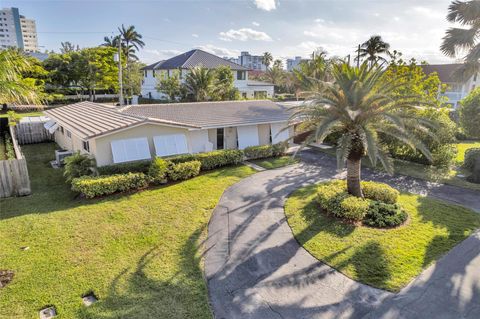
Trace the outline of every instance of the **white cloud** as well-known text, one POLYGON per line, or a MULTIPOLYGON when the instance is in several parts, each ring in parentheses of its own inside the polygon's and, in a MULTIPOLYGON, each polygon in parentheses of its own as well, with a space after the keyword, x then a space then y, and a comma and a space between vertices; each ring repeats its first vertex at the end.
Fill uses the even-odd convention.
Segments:
POLYGON ((242 28, 237 30, 231 29, 225 32, 220 32, 220 39, 224 41, 230 41, 234 40, 245 41, 249 40, 264 41, 272 41, 272 39, 269 35, 264 32, 254 30, 250 28, 242 28))
POLYGON ((239 51, 235 50, 232 50, 225 48, 215 46, 212 44, 205 44, 207 45, 203 45, 197 46, 197 48, 205 51, 222 57, 225 56, 231 57, 235 57, 239 55, 239 51))
POLYGON ((325 20, 320 18, 318 18, 314 20, 316 21, 314 22, 319 23, 325 23, 325 20))
POLYGON ((257 26, 260 26, 260 23, 254 21, 253 20, 252 25, 259 27, 257 26))
POLYGON ((139 52, 139 57, 142 62, 149 63, 153 63, 158 61, 167 59, 182 53, 182 51, 171 49, 173 50, 166 50, 148 49, 144 49, 139 52))
POLYGON ((197 38, 199 37, 199 35, 194 33, 193 32, 192 37, 197 38))
POLYGON ((262 10, 269 11, 276 9, 276 0, 254 0, 256 7, 262 10))
POLYGON ((429 8, 418 6, 414 7, 413 6, 412 12, 421 16, 421 17, 425 17, 435 19, 444 19, 446 15, 446 13, 436 10, 429 8))

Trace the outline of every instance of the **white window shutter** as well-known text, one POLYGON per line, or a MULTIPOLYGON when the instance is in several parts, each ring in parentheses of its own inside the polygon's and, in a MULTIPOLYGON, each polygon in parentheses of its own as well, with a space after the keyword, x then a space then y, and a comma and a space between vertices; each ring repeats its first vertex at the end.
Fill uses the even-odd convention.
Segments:
POLYGON ((176 134, 172 135, 168 135, 156 136, 153 138, 157 157, 158 156, 167 156, 188 153, 188 149, 186 140, 186 136, 183 134, 176 134))
POLYGON ((151 157, 148 141, 147 137, 138 138, 112 141, 111 146, 113 158, 113 163, 119 163, 138 160, 150 159, 151 157))

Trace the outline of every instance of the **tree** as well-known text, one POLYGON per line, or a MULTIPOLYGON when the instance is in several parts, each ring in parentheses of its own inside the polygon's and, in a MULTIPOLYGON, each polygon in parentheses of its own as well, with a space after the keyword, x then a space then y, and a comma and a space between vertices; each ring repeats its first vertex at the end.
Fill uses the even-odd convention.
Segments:
POLYGON ((171 101, 175 101, 177 97, 181 94, 181 84, 178 76, 174 75, 174 76, 169 77, 160 80, 156 87, 158 91, 167 95, 171 101))
POLYGON ((359 49, 357 50, 358 56, 356 59, 360 58, 361 59, 366 59, 370 64, 372 66, 380 61, 384 62, 386 59, 380 55, 389 55, 390 45, 382 40, 381 36, 375 35, 361 45, 359 49))
MULTIPOLYGON (((121 41, 125 44, 125 55, 127 59, 127 66, 128 62, 135 52, 144 47, 145 43, 140 39, 142 39, 142 35, 138 33, 133 25, 126 28, 122 23, 121 29, 120 26, 118 29, 120 33, 120 37, 121 41)), ((135 55, 136 60, 137 59, 135 55)))
POLYGON ((0 104, 4 105, 7 104, 41 104, 40 92, 37 87, 36 87, 23 78, 22 73, 27 72, 31 65, 28 59, 21 53, 14 49, 0 50, 0 104))
POLYGON ((299 106, 292 117, 290 127, 302 121, 301 128, 305 131, 313 131, 306 139, 306 143, 317 141, 322 142, 326 136, 338 131, 341 135, 337 142, 337 161, 339 167, 343 167, 346 161, 347 169, 347 189, 352 196, 363 197, 360 184, 361 178, 361 160, 365 154, 375 166, 378 159, 389 173, 393 172, 392 162, 379 141, 378 134, 385 134, 395 137, 411 147, 417 149, 431 159, 431 154, 422 142, 412 133, 412 129, 421 127, 425 130, 429 129, 427 121, 420 121, 405 115, 405 110, 414 109, 422 102, 416 97, 395 96, 395 90, 399 84, 395 82, 385 81, 384 72, 379 66, 370 67, 366 61, 359 67, 353 67, 346 63, 336 64, 332 70, 333 83, 322 81, 322 88, 311 94, 311 102, 299 106))
POLYGON ((480 88, 478 88, 473 91, 465 98, 461 101, 459 111, 460 124, 464 131, 467 136, 471 138, 480 138, 480 88))
POLYGON ((273 60, 273 57, 271 53, 269 52, 264 52, 262 58, 262 62, 266 67, 268 69, 273 60))
POLYGON ((220 101, 231 100, 235 100, 239 98, 239 94, 238 90, 234 86, 234 77, 232 72, 229 66, 219 66, 214 70, 213 75, 214 78, 213 83, 211 95, 213 100, 220 101))
POLYGON ((76 46, 70 42, 68 41, 64 42, 61 42, 61 46, 60 51, 62 53, 67 53, 75 51, 79 51, 80 49, 78 45, 76 46))
POLYGON ((276 68, 283 69, 283 64, 282 60, 278 59, 276 59, 273 64, 273 67, 276 68))
POLYGON ((209 97, 212 88, 213 78, 213 74, 212 70, 206 68, 202 65, 191 68, 185 78, 185 86, 189 95, 191 96, 194 101, 207 101, 209 97))
POLYGON ((447 21, 459 24, 465 28, 449 28, 446 32, 440 50, 446 55, 450 57, 456 57, 459 53, 468 52, 464 59, 464 65, 456 73, 457 78, 465 79, 470 77, 480 70, 480 66, 479 62, 480 56, 480 43, 478 40, 478 35, 480 31, 480 1, 461 1, 455 0, 449 7, 449 12, 447 16, 447 21))

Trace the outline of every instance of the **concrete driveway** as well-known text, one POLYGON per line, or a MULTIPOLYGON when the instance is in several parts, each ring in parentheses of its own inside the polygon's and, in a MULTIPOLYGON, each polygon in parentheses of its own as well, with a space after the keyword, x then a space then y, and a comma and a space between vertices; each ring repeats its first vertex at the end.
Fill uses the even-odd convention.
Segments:
MULTIPOLYGON (((216 318, 234 319, 309 318, 480 318, 480 237, 478 233, 461 243, 435 265, 429 268, 397 295, 355 282, 314 258, 297 243, 286 221, 283 206, 288 194, 302 186, 336 177, 335 160, 330 156, 313 151, 305 151, 301 153, 302 163, 284 168, 255 174, 230 187, 224 194, 215 210, 209 225, 205 266, 211 305, 216 318)), ((480 211, 480 193, 465 190, 450 186, 434 184, 402 176, 392 178, 365 170, 363 178, 389 182, 396 187, 449 200, 480 211)))

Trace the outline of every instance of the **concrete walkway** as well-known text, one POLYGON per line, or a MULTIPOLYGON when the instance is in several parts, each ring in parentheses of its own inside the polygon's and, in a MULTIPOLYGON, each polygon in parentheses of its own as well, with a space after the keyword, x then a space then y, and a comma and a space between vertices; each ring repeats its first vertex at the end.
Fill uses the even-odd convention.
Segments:
MULTIPOLYGON (((286 196, 301 186, 336 177, 335 162, 332 157, 312 151, 306 151, 301 153, 302 163, 284 168, 257 173, 232 186, 225 192, 216 208, 209 224, 205 268, 211 304, 216 318, 234 319, 307 318, 480 318, 480 271, 480 255, 479 234, 473 236, 459 245, 435 265, 428 269, 403 291, 396 295, 355 282, 317 260, 305 251, 296 241, 286 221, 283 208, 286 196)), ((449 186, 432 184, 406 177, 397 177, 392 181, 396 187, 458 202, 480 211, 480 194, 449 186)), ((364 171, 364 179, 387 180, 384 175, 364 171)))

